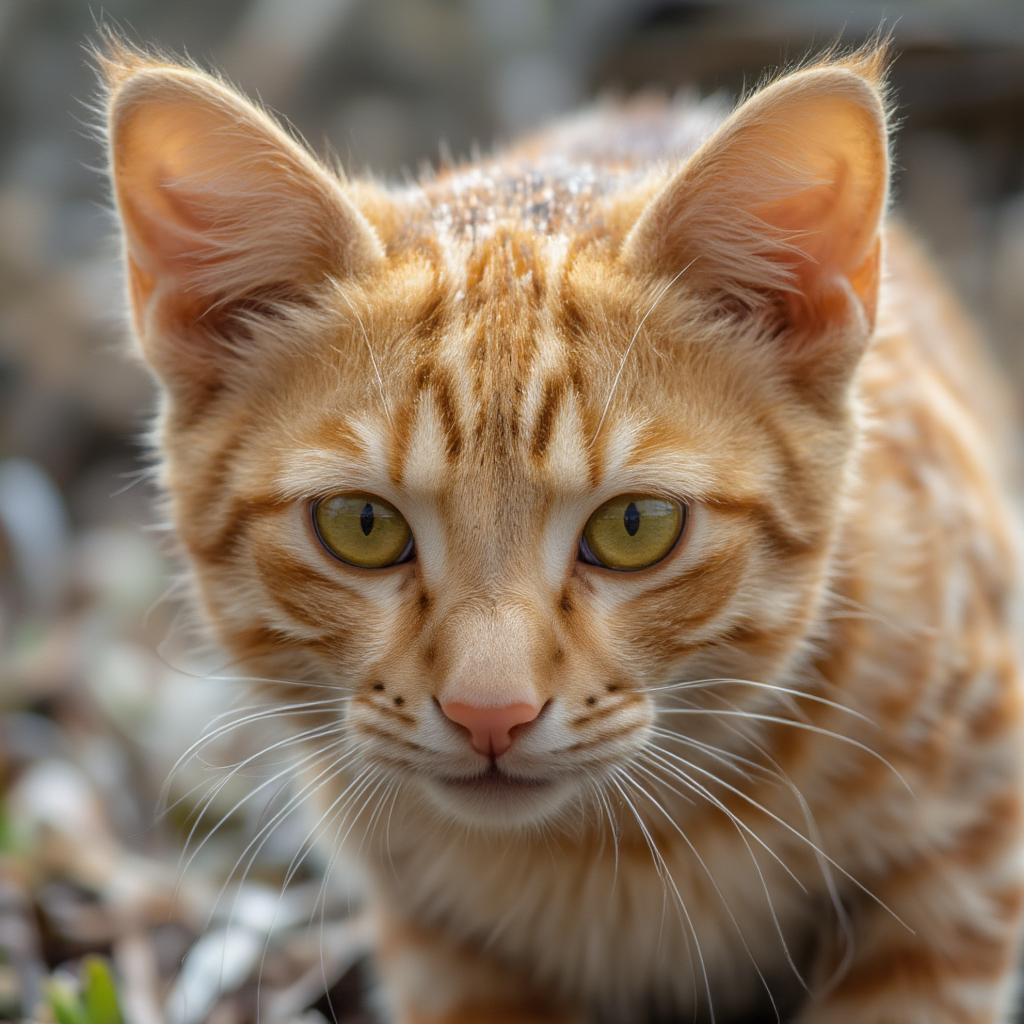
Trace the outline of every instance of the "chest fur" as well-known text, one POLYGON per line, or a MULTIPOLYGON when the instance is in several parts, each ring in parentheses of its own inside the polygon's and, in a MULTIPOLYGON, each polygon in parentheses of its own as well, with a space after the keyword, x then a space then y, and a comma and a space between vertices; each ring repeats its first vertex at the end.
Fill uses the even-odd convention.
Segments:
POLYGON ((377 884, 386 899, 427 926, 438 927, 470 948, 481 948, 569 997, 628 1012, 647 1002, 667 1008, 705 1004, 709 991, 718 1011, 738 1008, 763 995, 765 983, 777 992, 793 985, 812 911, 818 908, 821 880, 814 878, 815 867, 800 849, 787 850, 781 836, 771 837, 784 851, 777 862, 753 844, 721 833, 684 841, 680 836, 651 835, 656 854, 642 836, 623 833, 613 839, 610 830, 584 843, 562 845, 557 838, 514 839, 483 851, 467 836, 422 834, 406 843, 392 835, 392 853, 378 866, 377 884), (780 864, 784 863, 809 881, 797 884, 780 864))

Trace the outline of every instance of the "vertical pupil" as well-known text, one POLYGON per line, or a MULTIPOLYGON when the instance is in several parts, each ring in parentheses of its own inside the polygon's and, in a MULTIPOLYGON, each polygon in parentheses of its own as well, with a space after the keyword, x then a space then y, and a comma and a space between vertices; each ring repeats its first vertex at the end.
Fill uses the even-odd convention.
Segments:
POLYGON ((640 526, 640 514, 634 502, 630 502, 626 508, 624 514, 624 525, 627 532, 631 537, 636 535, 640 526))
POLYGON ((368 536, 372 530, 374 525, 374 513, 372 504, 367 502, 362 509, 360 513, 360 526, 364 535, 368 536))

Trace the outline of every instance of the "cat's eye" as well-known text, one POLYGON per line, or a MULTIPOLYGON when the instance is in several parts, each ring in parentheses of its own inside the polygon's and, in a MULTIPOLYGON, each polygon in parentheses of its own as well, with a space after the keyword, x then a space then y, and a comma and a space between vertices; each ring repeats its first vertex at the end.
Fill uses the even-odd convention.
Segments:
POLYGON ((313 507, 313 522, 319 540, 328 551, 344 562, 363 568, 382 568, 408 561, 413 553, 413 536, 407 521, 394 506, 378 497, 361 492, 327 497, 316 502, 313 507))
POLYGON ((584 529, 580 544, 580 558, 585 562, 620 571, 633 571, 649 567, 664 559, 674 548, 684 528, 687 510, 684 503, 670 498, 639 494, 627 494, 615 497, 598 508, 591 516, 584 529))

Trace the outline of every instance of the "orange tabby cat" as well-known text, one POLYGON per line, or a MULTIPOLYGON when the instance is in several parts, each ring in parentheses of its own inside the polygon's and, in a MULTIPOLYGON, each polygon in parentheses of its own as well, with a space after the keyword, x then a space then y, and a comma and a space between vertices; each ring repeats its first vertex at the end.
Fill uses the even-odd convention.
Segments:
POLYGON ((1001 397, 969 328, 905 236, 886 223, 888 144, 880 52, 828 58, 772 81, 727 116, 705 104, 640 104, 594 111, 487 159, 399 189, 340 177, 218 78, 116 45, 106 52, 111 168, 124 234, 134 333, 162 385, 162 478, 206 614, 223 644, 304 729, 304 795, 320 803, 325 844, 357 848, 371 876, 386 1013, 403 1024, 644 1020, 648 1011, 721 1020, 791 991, 799 1024, 988 1024, 1009 1019, 1022 913, 1022 747, 1015 524, 1003 486, 1001 397))

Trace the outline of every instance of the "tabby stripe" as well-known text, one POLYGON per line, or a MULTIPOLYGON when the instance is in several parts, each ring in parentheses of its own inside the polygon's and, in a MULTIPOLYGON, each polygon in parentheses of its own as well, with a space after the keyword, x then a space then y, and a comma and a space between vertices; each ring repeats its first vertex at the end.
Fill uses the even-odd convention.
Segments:
POLYGON ((401 710, 392 704, 384 703, 375 700, 364 694, 359 694, 353 698, 353 702, 375 712, 394 719, 409 727, 415 727, 417 723, 415 716, 401 710))
POLYGON ((910 944, 877 950, 857 962, 829 993, 829 1002, 848 1001, 862 1001, 892 995, 893 991, 910 991, 935 995, 959 982, 968 981, 995 981, 1004 975, 1013 958, 1012 946, 1003 939, 995 939, 976 933, 956 948, 956 952, 946 955, 934 949, 910 944))
POLYGON ((531 454, 536 459, 542 459, 546 452, 551 436, 555 420, 565 394, 567 382, 563 377, 556 378, 552 377, 547 380, 544 385, 531 446, 531 454))
POLYGON ((564 753, 577 753, 627 736, 645 727, 645 722, 635 722, 608 733, 586 740, 578 742, 562 749, 564 753))
POLYGON ((614 704, 607 704, 592 711, 579 716, 568 723, 574 727, 579 727, 603 720, 609 716, 620 713, 623 708, 643 701, 643 697, 635 691, 623 693, 621 699, 614 704))
POLYGON ((781 559, 792 559, 815 554, 824 554, 821 536, 815 535, 805 538, 794 533, 767 504, 756 499, 744 499, 721 497, 710 497, 703 500, 722 514, 741 516, 753 522, 774 554, 781 559))
POLYGON ((320 630, 329 624, 334 638, 340 638, 354 627, 367 603, 365 598, 353 587, 343 584, 340 580, 328 577, 291 557, 288 552, 267 544, 254 545, 253 562, 268 591, 269 597, 297 621, 310 628, 320 630))
POLYGON ((430 361, 424 360, 418 368, 414 382, 415 390, 420 393, 430 392, 433 396, 446 438, 446 452, 449 462, 454 461, 461 452, 463 444, 451 377, 447 372, 430 361))
POLYGON ((416 752, 424 752, 425 748, 419 744, 402 736, 393 734, 389 731, 379 726, 363 721, 353 722, 354 727, 360 731, 403 747, 416 752))
POLYGON ((290 501, 273 497, 257 498, 239 498, 228 503, 227 509, 218 517, 224 524, 212 540, 199 541, 182 533, 189 552, 198 560, 210 565, 223 565, 235 560, 254 526, 263 519, 281 514, 291 506, 290 501))

